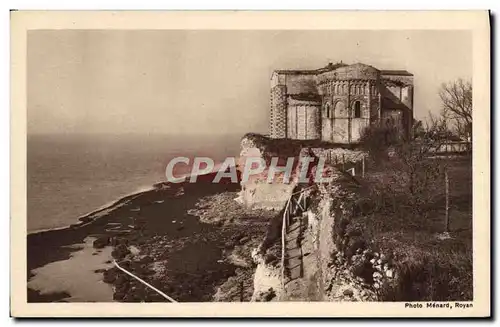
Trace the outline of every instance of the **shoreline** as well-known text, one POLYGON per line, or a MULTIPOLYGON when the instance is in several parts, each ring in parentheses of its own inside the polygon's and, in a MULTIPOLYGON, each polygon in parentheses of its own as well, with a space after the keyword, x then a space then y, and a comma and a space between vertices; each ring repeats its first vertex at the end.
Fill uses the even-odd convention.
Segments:
MULTIPOLYGON (((103 211, 112 210, 116 208, 120 204, 122 204, 126 201, 131 201, 136 197, 148 192, 156 190, 155 185, 161 184, 165 182, 159 182, 154 184, 148 188, 144 186, 144 190, 134 192, 127 194, 123 196, 119 196, 116 200, 109 202, 101 206, 94 210, 79 216, 76 220, 76 222, 71 224, 59 227, 41 229, 28 232, 27 235, 31 235, 36 234, 53 231, 63 230, 71 228, 76 228, 81 227, 86 224, 90 222, 91 217, 102 213, 103 211)), ((98 219, 101 217, 93 217, 93 219, 98 219)))
MULTIPOLYGON (((80 223, 63 228, 40 231, 28 234, 27 240, 28 246, 27 277, 29 282, 39 268, 55 262, 69 265, 76 252, 74 245, 84 243, 89 236, 97 238, 93 243, 95 257, 105 247, 112 246, 112 256, 119 264, 163 291, 180 301, 212 301, 218 287, 232 277, 245 279, 246 288, 251 287, 248 283, 252 275, 250 270, 252 265, 249 246, 259 244, 269 218, 244 221, 249 215, 267 215, 265 213, 246 210, 234 200, 241 186, 236 183, 211 183, 215 173, 198 176, 198 183, 157 183, 149 190, 129 195, 116 201, 110 206, 96 210, 84 216, 80 223), (249 229, 251 238, 247 236, 249 229)), ((111 269, 95 269, 105 282, 112 285, 114 289, 113 300, 118 301, 165 301, 152 292, 111 269)), ((44 294, 28 289, 28 302, 54 302, 70 298, 68 292, 57 294, 44 294)))
POLYGON ((93 243, 96 237, 89 236, 84 239, 84 243, 76 244, 72 247, 75 251, 68 260, 56 261, 47 264, 32 271, 34 275, 28 282, 28 288, 37 293, 39 297, 46 297, 55 296, 59 302, 79 302, 80 299, 85 299, 90 302, 111 302, 113 298, 113 290, 112 286, 104 284, 102 275, 95 273, 96 270, 102 270, 110 267, 111 247, 104 248, 97 252, 93 247, 93 243))
MULTIPOLYGON (((137 197, 149 192, 154 191, 160 188, 171 187, 174 185, 184 184, 185 182, 176 183, 165 181, 158 181, 151 185, 140 187, 134 191, 119 196, 114 200, 112 200, 93 210, 79 216, 74 223, 68 225, 57 227, 41 229, 27 232, 27 235, 29 235, 64 229, 81 227, 86 223, 90 222, 90 220, 98 219, 101 217, 91 217, 102 213, 102 212, 115 209, 118 205, 122 204, 126 201, 130 201, 137 197)), ((218 172, 221 167, 221 163, 217 163, 214 167, 211 173, 197 175, 198 178, 205 176, 212 176, 218 172)), ((186 174, 178 178, 183 178, 187 179, 195 175, 193 174, 186 174)))

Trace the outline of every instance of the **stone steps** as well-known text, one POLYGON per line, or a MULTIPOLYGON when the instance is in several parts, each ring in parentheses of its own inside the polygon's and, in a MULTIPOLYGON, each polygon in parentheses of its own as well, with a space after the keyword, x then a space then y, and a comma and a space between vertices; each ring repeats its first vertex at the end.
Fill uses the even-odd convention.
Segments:
POLYGON ((289 227, 285 240, 286 251, 285 254, 285 272, 287 276, 287 282, 285 286, 285 295, 282 301, 315 301, 319 300, 319 296, 317 286, 317 258, 315 254, 312 239, 307 230, 307 217, 299 216, 293 218, 289 227))

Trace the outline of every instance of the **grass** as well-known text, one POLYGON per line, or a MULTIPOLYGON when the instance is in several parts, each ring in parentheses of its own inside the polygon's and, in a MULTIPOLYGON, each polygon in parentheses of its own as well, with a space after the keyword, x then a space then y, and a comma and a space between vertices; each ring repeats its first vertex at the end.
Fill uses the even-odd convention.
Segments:
POLYGON ((438 164, 446 164, 448 171, 450 195, 450 210, 449 239, 438 238, 445 230, 445 187, 444 178, 434 178, 428 188, 415 195, 406 192, 405 182, 400 185, 395 178, 402 177, 397 171, 369 169, 364 178, 355 203, 356 213, 349 223, 350 227, 361 231, 357 237, 358 242, 369 243, 371 248, 390 256, 400 273, 397 281, 380 289, 381 300, 395 301, 432 300, 437 301, 472 300, 472 167, 470 158, 463 157, 456 159, 428 159, 441 160, 438 164), (415 196, 420 197, 419 202, 415 202, 415 196))
MULTIPOLYGON (((339 211, 335 213, 336 218, 334 236, 337 247, 347 261, 351 260, 359 250, 370 249, 370 255, 383 253, 396 272, 396 277, 378 289, 379 299, 387 301, 464 301, 473 299, 472 262, 472 168, 471 157, 418 159, 406 166, 391 158, 381 165, 373 165, 368 159, 365 165, 365 177, 358 180, 361 187, 347 178, 342 183, 345 188, 352 188, 357 197, 352 201, 353 214, 348 217, 339 211), (445 167, 448 172, 450 193, 449 202, 449 233, 452 238, 439 238, 446 231, 445 216, 445 192, 444 171, 445 167), (412 169, 417 169, 416 179, 411 184, 408 169, 410 164, 412 169)), ((307 141, 270 139, 264 136, 255 134, 247 134, 245 138, 261 148, 266 154, 284 157, 298 155, 302 147, 322 147, 321 141, 307 141)), ((372 265, 362 261, 358 276, 370 283, 374 272, 372 265)), ((355 167, 358 177, 362 167, 359 162, 345 164, 345 169, 355 167)), ((331 210, 339 210, 339 203, 334 203, 331 210)), ((342 148, 352 148, 356 145, 350 145, 342 148)), ((335 148, 339 145, 328 145, 335 148)))

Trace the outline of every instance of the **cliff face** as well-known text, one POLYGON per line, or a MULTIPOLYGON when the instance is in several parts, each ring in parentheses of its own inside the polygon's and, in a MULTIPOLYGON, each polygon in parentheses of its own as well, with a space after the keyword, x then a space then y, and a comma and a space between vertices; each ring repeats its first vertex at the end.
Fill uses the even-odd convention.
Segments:
POLYGON ((332 161, 332 156, 336 156, 350 162, 360 161, 365 154, 360 151, 350 149, 309 147, 303 143, 287 140, 269 139, 260 135, 248 134, 242 140, 238 168, 242 174, 249 158, 262 160, 266 167, 261 173, 250 176, 248 180, 240 182, 242 189, 239 196, 239 201, 253 208, 275 209, 276 213, 260 246, 254 250, 252 256, 257 266, 254 276, 254 290, 253 301, 298 300, 312 300, 337 301, 342 298, 349 300, 369 300, 374 298, 374 294, 366 287, 361 285, 347 268, 336 261, 337 254, 341 252, 338 233, 338 226, 348 217, 350 201, 353 196, 346 185, 352 183, 352 179, 331 166, 327 166, 322 175, 333 178, 329 184, 319 184, 309 198, 311 205, 304 217, 306 222, 302 229, 302 252, 307 254, 302 260, 303 276, 297 279, 287 281, 282 288, 280 269, 282 216, 285 205, 296 186, 300 184, 301 158, 308 156, 314 158, 304 184, 315 185, 312 178, 316 173, 318 156, 328 157, 332 161), (289 181, 284 181, 286 173, 278 172, 274 180, 268 181, 269 166, 273 158, 278 158, 278 166, 286 166, 287 160, 293 160, 292 170, 289 181))
MULTIPOLYGON (((373 272, 371 267, 365 266, 365 262, 356 263, 356 255, 368 253, 363 242, 361 243, 346 230, 352 214, 352 204, 355 194, 347 186, 352 182, 341 173, 337 172, 333 175, 334 181, 328 185, 321 185, 316 196, 316 201, 308 212, 308 231, 312 236, 314 245, 317 255, 318 263, 321 276, 319 282, 321 286, 320 290, 323 301, 373 301, 378 298, 372 286, 366 283, 365 277, 357 269, 358 264, 367 269, 370 279, 373 272)), ((370 264, 369 260, 365 261, 370 264)))
POLYGON ((448 291, 450 281, 468 272, 456 272, 452 262, 443 264, 439 261, 441 257, 433 257, 433 249, 421 248, 412 243, 413 231, 407 236, 401 233, 391 216, 386 216, 383 211, 376 211, 374 193, 368 178, 357 180, 344 171, 356 169, 359 175, 360 165, 355 165, 367 155, 358 149, 290 140, 269 139, 260 135, 250 134, 243 138, 241 154, 238 162, 240 171, 244 170, 247 158, 256 158, 263 161, 265 169, 241 182, 240 201, 251 207, 274 209, 276 214, 270 221, 262 242, 252 251, 252 259, 257 266, 254 276, 254 286, 253 301, 409 301, 431 299, 430 294, 437 294, 443 298, 456 296, 448 291), (300 190, 312 191, 307 197, 307 209, 304 215, 294 213, 283 243, 281 233, 285 206, 292 193, 300 190), (330 160, 321 174, 331 179, 327 182, 316 182, 313 178, 320 167, 315 161, 311 164, 306 181, 300 181, 301 159, 306 156, 311 157, 315 160, 324 157, 330 160), (279 166, 285 166, 289 157, 293 160, 292 171, 287 182, 283 172, 277 172, 275 180, 268 180, 269 165, 274 158, 278 158, 279 166), (282 271, 282 246, 285 246, 285 265, 282 271), (299 274, 292 268, 301 266, 299 274), (399 240, 394 240, 394 235, 401 235, 399 240), (435 280, 443 281, 438 284, 435 280))
POLYGON ((246 134, 241 141, 241 150, 237 165, 242 176, 244 176, 244 169, 255 168, 259 159, 265 168, 259 173, 250 175, 247 180, 243 179, 241 182, 241 191, 238 200, 242 203, 249 207, 275 210, 279 211, 283 208, 298 182, 298 171, 300 168, 299 159, 301 155, 301 146, 297 143, 290 142, 287 140, 273 140, 257 134, 246 134), (283 167, 287 166, 287 162, 293 161, 290 175, 288 176, 282 171, 270 171, 270 166, 273 160, 276 160, 277 167, 283 167), (271 174, 274 178, 270 177, 271 174))
POLYGON ((259 174, 251 174, 248 179, 243 178, 241 182, 241 191, 238 200, 250 207, 278 210, 283 208, 293 189, 300 183, 307 183, 312 184, 315 177, 319 158, 324 158, 327 163, 322 176, 327 175, 332 166, 342 166, 346 163, 353 163, 360 162, 367 154, 360 150, 338 147, 323 147, 319 144, 297 140, 279 139, 270 139, 264 136, 256 134, 246 134, 241 141, 241 151, 237 163, 240 175, 244 176, 244 170, 250 167, 255 168, 259 159, 265 167, 259 174), (274 161, 276 167, 291 167, 289 176, 283 172, 269 169, 274 161), (312 158, 308 169, 304 168, 302 160, 306 157, 312 158), (307 181, 299 179, 307 169, 307 181), (275 177, 270 179, 270 175, 275 177))
POLYGON ((280 238, 281 234, 283 210, 293 191, 299 183, 299 178, 302 167, 300 159, 306 156, 315 156, 298 142, 287 140, 272 139, 256 134, 248 134, 241 140, 241 152, 237 163, 240 176, 244 176, 244 171, 252 161, 261 161, 264 166, 263 170, 257 174, 253 174, 246 180, 242 179, 238 201, 249 207, 275 210, 276 215, 269 223, 268 229, 261 243, 252 253, 252 257, 256 265, 254 276, 254 289, 252 301, 277 301, 286 298, 286 289, 283 289, 281 281, 281 245, 280 238), (274 159, 275 166, 282 167, 289 166, 289 175, 282 171, 270 171, 270 166, 274 159), (269 179, 270 173, 275 178, 269 179))

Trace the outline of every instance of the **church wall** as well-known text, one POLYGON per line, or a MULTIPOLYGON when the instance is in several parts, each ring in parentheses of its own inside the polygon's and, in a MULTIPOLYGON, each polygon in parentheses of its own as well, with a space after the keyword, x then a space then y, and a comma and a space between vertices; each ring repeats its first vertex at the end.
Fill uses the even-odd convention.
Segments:
POLYGON ((348 135, 349 125, 349 119, 347 118, 337 118, 333 120, 332 141, 332 142, 337 143, 348 143, 349 141, 348 135))
POLYGON ((371 119, 376 119, 378 116, 378 90, 376 89, 375 82, 367 80, 356 80, 350 81, 334 80, 324 82, 322 90, 324 92, 322 122, 322 140, 337 143, 343 143, 358 142, 364 128, 369 125, 371 119), (360 101, 361 118, 355 118, 354 108, 357 101, 360 101), (328 117, 327 105, 330 105, 330 116, 328 117))
POLYGON ((413 76, 399 75, 383 75, 383 83, 386 88, 393 94, 404 104, 410 109, 413 109, 413 76))
POLYGON ((333 126, 332 128, 333 123, 333 119, 325 117, 323 117, 322 120, 322 129, 321 138, 323 141, 332 142, 333 136, 332 137, 332 132, 333 126))
POLYGON ((401 87, 399 86, 393 86, 389 85, 385 87, 387 88, 386 89, 392 93, 398 100, 401 100, 401 87))
POLYGON ((297 139, 301 139, 302 140, 306 139, 306 123, 305 125, 306 119, 306 113, 305 106, 297 106, 297 139))
POLYGON ((288 128, 287 133, 287 137, 290 138, 295 139, 298 137, 297 134, 297 119, 298 121, 297 112, 297 106, 290 106, 288 109, 288 122, 287 126, 288 128))
POLYGON ((289 126, 291 126, 289 130, 289 137, 304 140, 313 140, 321 138, 320 115, 320 105, 304 104, 299 105, 293 105, 289 107, 289 126))
POLYGON ((317 93, 317 87, 316 80, 314 75, 297 75, 291 74, 286 76, 286 85, 288 94, 317 93))
POLYGON ((365 127, 369 126, 370 118, 370 109, 369 96, 355 92, 357 93, 351 96, 350 111, 350 119, 351 117, 350 126, 351 133, 350 138, 350 142, 353 143, 359 142, 362 133, 365 127), (359 101, 360 105, 360 112, 361 116, 358 118, 355 117, 355 103, 359 101))
POLYGON ((413 107, 413 86, 404 86, 402 89, 401 93, 402 95, 401 100, 408 108, 412 109, 413 107))
POLYGON ((306 139, 312 140, 321 139, 321 127, 320 123, 321 117, 320 118, 321 110, 320 104, 316 106, 309 106, 305 107, 306 113, 306 139))
POLYGON ((349 114, 347 109, 348 105, 347 103, 348 101, 348 97, 346 96, 334 96, 333 98, 332 96, 333 110, 333 118, 335 119, 344 118, 348 118, 349 114))
POLYGON ((397 99, 399 100, 399 105, 403 105, 407 110, 402 111, 402 109, 397 106, 394 107, 382 108, 382 118, 390 116, 397 121, 398 124, 408 136, 410 132, 413 119, 413 76, 401 75, 383 75, 383 83, 384 87, 394 94, 393 90, 397 88, 399 92, 397 99))
POLYGON ((277 85, 271 89, 271 95, 270 130, 270 136, 273 138, 286 138, 286 123, 287 119, 286 112, 287 114, 286 87, 283 85, 277 85))
POLYGON ((285 85, 286 87, 286 74, 281 74, 277 72, 275 72, 272 74, 271 81, 271 89, 278 85, 285 85))
POLYGON ((380 71, 370 66, 361 64, 355 64, 328 71, 324 71, 317 74, 298 71, 274 72, 271 81, 270 136, 274 138, 309 139, 321 139, 328 142, 343 143, 358 142, 364 128, 380 120, 391 116, 404 126, 411 124, 413 104, 413 77, 404 72, 394 71, 380 71), (360 101, 361 117, 356 119, 354 110, 356 101, 360 101), (408 113, 404 107, 409 108, 408 113), (315 94, 320 99, 315 99, 315 94))

